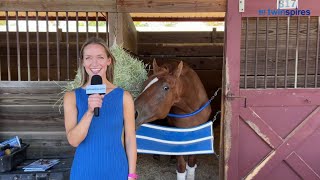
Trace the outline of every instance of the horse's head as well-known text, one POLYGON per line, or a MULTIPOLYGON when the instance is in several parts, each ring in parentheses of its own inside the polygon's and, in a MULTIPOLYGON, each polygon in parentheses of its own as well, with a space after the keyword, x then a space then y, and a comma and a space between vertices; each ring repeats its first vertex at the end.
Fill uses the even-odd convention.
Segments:
POLYGON ((135 101, 136 117, 136 128, 138 128, 141 124, 153 121, 158 119, 162 119, 166 117, 170 110, 173 104, 179 100, 179 92, 181 91, 181 87, 179 85, 179 78, 182 72, 183 64, 182 60, 177 66, 172 66, 168 65, 159 67, 154 59, 153 64, 153 73, 144 83, 144 88, 143 92, 139 95, 135 101))

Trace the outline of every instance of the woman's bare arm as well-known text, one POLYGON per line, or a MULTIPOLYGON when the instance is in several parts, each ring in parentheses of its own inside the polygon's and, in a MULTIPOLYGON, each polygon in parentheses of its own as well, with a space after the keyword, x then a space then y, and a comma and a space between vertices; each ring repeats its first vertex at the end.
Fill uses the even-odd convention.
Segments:
POLYGON ((126 151, 128 159, 129 167, 129 173, 136 173, 137 152, 136 139, 135 127, 135 123, 134 104, 133 99, 130 93, 126 91, 124 94, 123 102, 124 106, 124 119, 125 135, 125 139, 126 151))
POLYGON ((64 97, 64 113, 65 123, 66 133, 68 141, 73 147, 77 147, 85 138, 87 135, 92 119, 94 113, 93 112, 94 107, 101 107, 103 96, 101 99, 100 95, 90 95, 89 98, 88 102, 89 106, 88 110, 84 115, 79 123, 77 123, 77 117, 78 113, 76 105, 76 101, 75 92, 67 92, 64 97))

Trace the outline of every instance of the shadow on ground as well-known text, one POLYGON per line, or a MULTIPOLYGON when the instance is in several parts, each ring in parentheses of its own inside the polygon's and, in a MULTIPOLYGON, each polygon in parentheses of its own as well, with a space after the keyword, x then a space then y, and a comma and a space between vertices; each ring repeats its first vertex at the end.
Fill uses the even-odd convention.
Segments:
MULTIPOLYGON (((160 159, 154 159, 153 155, 145 154, 138 154, 137 172, 140 176, 139 180, 176 180, 176 163, 175 159, 170 156, 160 156, 160 159)), ((218 168, 219 162, 215 155, 197 155, 198 160, 196 172, 196 180, 219 180, 218 176, 219 170, 218 168)))

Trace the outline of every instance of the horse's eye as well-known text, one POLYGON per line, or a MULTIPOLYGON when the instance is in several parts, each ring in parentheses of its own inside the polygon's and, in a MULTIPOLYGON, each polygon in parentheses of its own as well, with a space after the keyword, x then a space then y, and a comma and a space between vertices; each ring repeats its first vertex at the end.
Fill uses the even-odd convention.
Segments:
POLYGON ((166 92, 167 90, 168 92, 169 88, 168 86, 164 86, 163 88, 166 92))

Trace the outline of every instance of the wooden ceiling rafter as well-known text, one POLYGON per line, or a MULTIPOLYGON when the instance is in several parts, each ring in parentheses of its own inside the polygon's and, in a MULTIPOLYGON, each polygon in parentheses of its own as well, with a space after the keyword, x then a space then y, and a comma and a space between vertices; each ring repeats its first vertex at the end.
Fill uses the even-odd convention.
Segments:
MULTIPOLYGON (((89 20, 96 20, 95 12, 125 13, 130 13, 134 21, 206 21, 204 22, 213 21, 224 21, 224 18, 226 10, 226 0, 202 0, 186 2, 185 0, 168 1, 168 0, 147 1, 143 0, 97 0, 93 1, 79 0, 68 1, 62 0, 51 1, 35 0, 32 1, 28 0, 3 0, 0 4, 0 18, 5 20, 5 11, 9 11, 9 20, 16 20, 16 11, 19 11, 18 19, 24 19, 26 11, 30 12, 28 16, 31 17, 28 19, 35 19, 35 12, 38 11, 40 20, 46 19, 46 11, 48 11, 49 15, 48 19, 52 20, 56 20, 56 12, 59 12, 58 20, 65 20, 65 13, 68 12, 68 20, 76 20, 75 12, 79 11, 78 20, 86 20, 86 16, 85 14, 87 11, 89 20)), ((99 14, 99 20, 105 20, 108 16, 102 16, 99 14)))
POLYGON ((82 11, 95 12, 99 11, 104 12, 134 13, 160 13, 193 12, 226 12, 226 0, 201 0, 193 1, 177 0, 173 1, 163 0, 152 1, 138 0, 96 0, 92 1, 82 0, 74 0, 70 1, 62 0, 49 1, 37 0, 1 0, 0 7, 0 11, 59 11, 63 12, 82 11))
POLYGON ((187 18, 179 17, 132 17, 133 21, 170 21, 174 22, 179 21, 186 21, 191 22, 189 21, 202 22, 210 22, 214 21, 216 22, 220 22, 224 21, 224 17, 185 17, 187 18))

